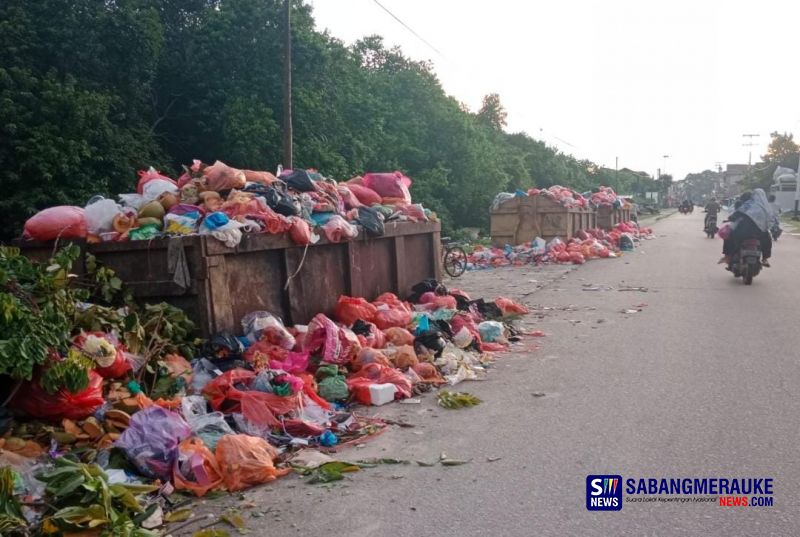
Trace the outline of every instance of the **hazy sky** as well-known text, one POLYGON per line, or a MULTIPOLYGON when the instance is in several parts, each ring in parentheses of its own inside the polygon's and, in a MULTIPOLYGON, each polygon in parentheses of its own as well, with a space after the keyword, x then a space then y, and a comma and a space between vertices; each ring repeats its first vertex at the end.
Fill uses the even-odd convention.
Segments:
POLYGON ((446 92, 476 110, 484 94, 497 92, 508 112, 509 131, 524 131, 580 158, 587 158, 611 168, 619 156, 619 166, 655 173, 660 166, 680 180, 685 174, 729 163, 747 163, 746 133, 761 134, 753 150, 754 160, 764 152, 772 130, 800 133, 800 57, 795 53, 800 47, 800 2, 794 1, 638 0, 489 0, 378 0, 442 53, 435 52, 392 18, 372 0, 311 0, 318 26, 349 44, 370 33, 382 35, 388 45, 400 45, 408 57, 431 60, 446 92))

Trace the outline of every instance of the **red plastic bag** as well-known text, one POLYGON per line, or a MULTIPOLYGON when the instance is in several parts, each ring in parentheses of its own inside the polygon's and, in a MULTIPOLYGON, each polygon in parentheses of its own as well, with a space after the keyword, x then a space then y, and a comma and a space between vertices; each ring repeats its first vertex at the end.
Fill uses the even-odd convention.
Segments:
POLYGON ((375 299, 373 303, 377 308, 377 312, 373 321, 380 329, 385 330, 392 327, 406 328, 411 322, 412 316, 409 308, 397 296, 392 293, 384 293, 375 299))
POLYGON ((158 180, 168 181, 178 188, 178 183, 172 179, 162 174, 154 168, 151 167, 147 170, 142 170, 138 171, 139 179, 137 186, 137 193, 141 195, 144 193, 144 187, 149 181, 158 180))
POLYGON ((205 168, 203 172, 208 188, 217 192, 234 189, 240 189, 244 188, 246 181, 245 173, 241 170, 233 168, 218 160, 212 165, 205 168))
POLYGON ((296 244, 303 246, 310 244, 312 241, 312 232, 308 222, 301 218, 297 217, 291 217, 291 226, 289 229, 289 234, 292 241, 296 244))
POLYGON ((296 395, 284 397, 269 393, 254 391, 243 391, 236 387, 237 384, 249 387, 256 375, 256 373, 242 369, 235 369, 227 372, 213 380, 203 388, 203 394, 208 398, 213 409, 226 413, 241 412, 247 420, 256 425, 264 427, 274 427, 281 424, 275 416, 287 414, 298 408, 300 403, 300 398, 296 395))
POLYGON ((18 410, 32 417, 37 418, 57 421, 65 418, 75 420, 83 419, 91 415, 104 403, 103 392, 103 378, 93 371, 89 371, 89 383, 86 389, 77 393, 72 393, 65 389, 51 395, 42 388, 37 377, 24 383, 9 404, 10 408, 18 410))
POLYGON ((366 206, 371 206, 377 204, 381 204, 382 198, 377 192, 365 186, 358 184, 348 183, 348 189, 353 193, 360 203, 366 206))
POLYGON ((458 334, 465 327, 471 335, 480 343, 483 342, 475 320, 469 314, 461 313, 457 313, 451 320, 451 327, 454 334, 458 334))
POLYGON ((334 316, 336 320, 350 327, 356 320, 362 320, 371 323, 378 309, 363 298, 359 297, 351 297, 342 295, 339 298, 334 311, 334 316))
POLYGON ((408 189, 412 183, 410 179, 398 171, 391 173, 368 173, 363 176, 363 182, 365 186, 375 191, 383 198, 400 198, 407 201, 405 203, 411 203, 411 197, 408 189))
POLYGON ((586 260, 584 255, 580 252, 572 252, 570 255, 570 260, 575 264, 584 264, 586 260))
POLYGON ((504 297, 500 297, 495 300, 495 303, 501 311, 504 316, 517 315, 521 315, 528 314, 529 310, 522 305, 517 303, 510 299, 504 297))
POLYGON ((219 441, 216 448, 216 460, 225 485, 228 491, 237 491, 272 481, 279 477, 288 474, 292 469, 276 469, 273 461, 277 458, 278 454, 276 450, 262 438, 241 434, 223 436, 219 441))
POLYGON ((389 383, 394 384, 397 388, 395 399, 409 398, 412 394, 412 387, 411 383, 399 370, 376 363, 369 363, 364 365, 358 372, 351 375, 347 380, 348 388, 358 402, 368 405, 372 403, 368 387, 372 384, 380 384, 389 383))
POLYGON ((448 295, 438 295, 432 292, 425 292, 420 298, 420 304, 430 304, 436 309, 442 309, 440 308, 456 310, 457 308, 457 302, 455 297, 448 295))
POLYGON ((244 352, 242 356, 248 363, 253 364, 254 368, 258 370, 265 368, 272 360, 283 360, 290 352, 282 347, 265 340, 259 340, 253 344, 244 352))
POLYGON ((57 206, 42 210, 27 220, 24 226, 24 237, 37 241, 48 241, 60 238, 66 239, 71 238, 85 238, 87 234, 87 227, 84 208, 69 206, 57 206))
POLYGON ((367 336, 359 335, 359 339, 362 343, 362 347, 368 347, 376 349, 380 349, 386 346, 386 338, 384 333, 373 323, 368 322, 366 323, 370 330, 369 334, 367 336))
POLYGON ((193 492, 196 496, 201 497, 210 491, 221 487, 223 481, 220 469, 215 456, 205 445, 201 439, 195 437, 184 440, 178 447, 179 452, 174 464, 173 479, 176 490, 187 490, 193 492))

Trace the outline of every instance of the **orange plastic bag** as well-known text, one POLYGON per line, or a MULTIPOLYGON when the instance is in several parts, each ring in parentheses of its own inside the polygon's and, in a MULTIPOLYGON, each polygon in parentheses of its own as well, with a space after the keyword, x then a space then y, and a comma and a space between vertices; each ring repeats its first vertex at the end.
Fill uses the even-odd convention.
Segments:
POLYGON ((273 462, 277 457, 277 451, 262 438, 240 434, 223 436, 219 441, 216 448, 216 459, 224 484, 228 491, 237 491, 269 482, 290 472, 290 469, 276 469, 273 462))
POLYGON ((289 229, 289 234, 292 241, 296 244, 303 246, 310 244, 312 240, 312 232, 308 222, 301 218, 297 217, 291 217, 291 225, 289 229))
POLYGON ((205 177, 208 188, 218 192, 233 189, 241 189, 245 186, 246 178, 243 171, 233 168, 218 160, 212 165, 205 168, 202 173, 205 177))
POLYGON ((390 354, 391 360, 396 368, 403 370, 418 364, 419 360, 413 346, 409 345, 405 345, 397 348, 394 351, 394 355, 390 354))
POLYGON ((245 177, 246 181, 256 183, 267 185, 271 185, 277 181, 277 179, 272 173, 264 171, 242 170, 245 177))
POLYGON ((360 370, 366 365, 372 363, 377 363, 384 366, 392 367, 392 364, 388 358, 380 351, 372 348, 366 347, 361 350, 356 358, 350 363, 350 371, 357 372, 360 370))
POLYGON ((179 454, 175 461, 173 476, 174 485, 177 490, 187 490, 193 492, 196 496, 201 497, 210 491, 220 487, 223 481, 219 466, 214 455, 199 438, 194 437, 185 440, 178 445, 179 454))
POLYGON ((398 327, 391 327, 383 330, 387 343, 396 346, 413 345, 414 341, 414 336, 406 329, 398 327))
POLYGON ((367 322, 372 322, 377 312, 376 306, 370 303, 363 298, 357 297, 351 297, 342 295, 339 298, 334 311, 334 316, 336 320, 350 327, 355 321, 360 319, 367 322))

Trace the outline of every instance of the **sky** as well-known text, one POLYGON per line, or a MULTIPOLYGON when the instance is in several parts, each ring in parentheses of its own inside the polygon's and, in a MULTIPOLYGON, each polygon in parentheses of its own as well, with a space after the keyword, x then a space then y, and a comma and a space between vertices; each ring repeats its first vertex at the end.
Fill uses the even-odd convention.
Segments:
POLYGON ((411 58, 431 61, 445 91, 476 111, 484 95, 497 92, 508 112, 508 132, 522 131, 579 158, 587 158, 606 167, 626 167, 656 175, 658 168, 679 180, 689 173, 747 161, 751 149, 754 163, 766 150, 770 131, 791 132, 800 137, 800 58, 794 53, 800 44, 800 1, 708 0, 657 2, 650 0, 491 0, 306 0, 313 6, 317 27, 350 44, 367 35, 382 35, 387 45, 398 45, 411 58), (379 2, 422 37, 417 37, 380 7, 379 2), (757 145, 751 148, 743 146, 751 140, 757 145), (742 134, 759 134, 747 139, 742 134))

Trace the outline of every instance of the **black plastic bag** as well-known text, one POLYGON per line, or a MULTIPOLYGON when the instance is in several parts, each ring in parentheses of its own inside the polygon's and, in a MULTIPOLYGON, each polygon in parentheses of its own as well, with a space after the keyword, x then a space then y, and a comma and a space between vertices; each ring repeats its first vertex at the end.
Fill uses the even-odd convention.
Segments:
POLYGON ((448 294, 447 288, 441 283, 435 279, 431 278, 428 278, 416 284, 412 287, 412 294, 409 298, 410 303, 418 304, 422 295, 428 292, 433 292, 438 295, 443 296, 448 294))
POLYGON ((314 183, 307 171, 302 169, 294 169, 290 174, 281 175, 280 179, 285 182, 286 182, 287 186, 299 192, 312 192, 316 190, 314 183))
POLYGON ((370 336, 372 332, 372 325, 358 318, 353 324, 351 329, 353 333, 366 337, 370 336))
POLYGON ((234 336, 227 332, 219 332, 211 337, 206 344, 203 349, 205 356, 215 360, 235 360, 240 358, 245 349, 242 343, 234 336))
POLYGON ((414 345, 415 351, 419 354, 424 354, 424 350, 421 350, 421 348, 430 350, 438 358, 442 353, 445 347, 446 343, 442 333, 438 330, 427 330, 417 336, 414 341, 414 345))
POLYGON ((360 207, 358 210, 358 216, 357 221, 367 232, 371 236, 383 236, 385 232, 383 220, 381 215, 377 210, 366 207, 360 207))
POLYGON ((475 306, 479 313, 483 316, 485 320, 499 320, 503 318, 503 311, 493 302, 487 302, 483 299, 479 299, 469 302, 470 306, 475 306))
POLYGON ((289 195, 279 191, 272 187, 265 196, 268 206, 275 212, 284 216, 298 216, 301 212, 301 208, 298 202, 297 202, 289 195))

